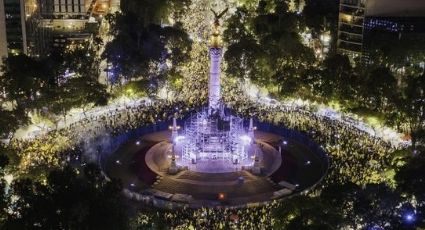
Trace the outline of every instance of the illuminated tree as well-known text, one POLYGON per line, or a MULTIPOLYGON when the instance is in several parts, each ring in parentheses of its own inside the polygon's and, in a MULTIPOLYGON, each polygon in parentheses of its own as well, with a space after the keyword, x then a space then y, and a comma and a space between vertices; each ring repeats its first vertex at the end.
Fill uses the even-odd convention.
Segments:
POLYGON ((296 196, 285 200, 278 208, 272 211, 276 221, 274 228, 279 229, 338 229, 338 227, 342 222, 342 215, 338 211, 338 210, 329 204, 317 197, 314 198, 306 196, 296 196))
POLYGON ((243 8, 239 8, 234 15, 229 18, 227 28, 228 28, 224 33, 224 38, 228 44, 228 49, 225 54, 225 59, 229 66, 226 71, 228 75, 243 78, 249 78, 255 82, 263 86, 267 86, 271 91, 283 95, 284 93, 291 94, 297 92, 301 74, 306 68, 314 62, 314 57, 312 51, 302 44, 299 31, 302 27, 299 17, 294 13, 288 12, 287 1, 260 1, 257 11, 253 12, 243 8))
POLYGON ((401 88, 401 90, 393 100, 393 102, 400 116, 398 118, 402 120, 406 125, 409 132, 412 138, 412 143, 414 150, 416 147, 416 143, 421 134, 425 128, 425 73, 417 76, 410 76, 406 78, 406 82, 405 86, 401 88))
POLYGON ((115 181, 106 182, 101 174, 99 169, 92 165, 87 165, 79 175, 76 170, 69 167, 60 170, 56 170, 49 173, 46 183, 42 183, 31 179, 19 179, 14 182, 11 189, 12 194, 20 197, 9 205, 13 212, 9 213, 4 225, 4 229, 32 229, 36 228, 47 229, 127 229, 128 225, 127 210, 121 193, 122 188, 119 182, 115 181))

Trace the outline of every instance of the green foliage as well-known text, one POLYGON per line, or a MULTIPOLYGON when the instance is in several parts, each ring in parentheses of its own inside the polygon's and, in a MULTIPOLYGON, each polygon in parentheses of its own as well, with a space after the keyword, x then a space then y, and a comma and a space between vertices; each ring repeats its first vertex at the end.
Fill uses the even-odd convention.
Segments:
POLYGON ((395 109, 392 113, 396 113, 396 119, 400 119, 406 123, 412 137, 412 143, 414 148, 416 147, 416 143, 421 134, 425 128, 425 86, 425 74, 421 74, 417 76, 408 76, 405 80, 405 84, 400 88, 398 92, 395 96, 391 98, 391 102, 395 109))
POLYGON ((108 18, 111 24, 111 35, 115 36, 111 42, 107 43, 102 57, 106 59, 114 68, 118 70, 119 74, 127 79, 144 79, 154 85, 160 84, 161 80, 158 76, 163 75, 167 75, 166 72, 176 67, 187 59, 190 51, 192 42, 189 37, 183 29, 180 23, 170 26, 155 24, 155 20, 146 19, 146 15, 137 14, 132 11, 122 13, 117 13, 113 15, 109 15, 108 18))
POLYGON ((179 13, 183 13, 185 9, 191 4, 191 0, 121 0, 120 4, 122 12, 125 14, 129 13, 133 13, 142 17, 145 22, 145 25, 152 24, 160 24, 164 22, 168 22, 169 16, 175 12, 179 13))
POLYGON ((8 112, 1 111, 2 115, 0 122, 0 126, 3 125, 2 130, 13 130, 26 123, 28 112, 33 112, 38 115, 42 114, 48 116, 54 114, 59 115, 63 115, 71 109, 76 107, 80 107, 84 109, 94 105, 102 105, 106 104, 108 97, 105 86, 99 84, 96 79, 98 75, 98 62, 95 58, 95 50, 89 49, 87 43, 82 45, 72 46, 62 50, 57 50, 45 57, 38 59, 23 55, 11 56, 6 59, 2 68, 4 72, 4 77, 0 78, 0 87, 6 90, 4 101, 14 103, 14 111, 8 112), (6 120, 12 121, 7 124, 6 120))
POLYGON ((425 200, 425 188, 423 184, 425 180, 424 175, 425 177, 425 159, 424 154, 418 154, 410 159, 407 163, 398 170, 395 178, 398 185, 398 188, 401 192, 416 196, 420 200, 425 200))
POLYGON ((327 203, 319 197, 296 196, 283 201, 281 205, 273 211, 276 221, 274 228, 279 229, 337 229, 340 223, 341 225, 343 216, 339 212, 339 210, 327 203))
POLYGON ((13 210, 13 214, 9 214, 2 229, 32 229, 36 227, 43 229, 128 229, 126 208, 121 193, 122 186, 117 181, 105 182, 97 166, 89 165, 84 168, 80 174, 77 174, 76 170, 68 167, 64 169, 51 172, 45 184, 28 179, 20 179, 14 182, 12 186, 12 194, 20 197, 9 206, 13 210))
POLYGON ((88 77, 77 77, 71 79, 64 84, 65 92, 69 95, 65 95, 68 99, 71 107, 84 108, 91 105, 97 106, 102 105, 107 105, 108 95, 106 91, 106 87, 98 82, 98 81, 88 77))
POLYGON ((6 192, 7 183, 6 182, 4 178, 5 172, 5 170, 9 162, 9 161, 5 153, 6 152, 5 148, 1 145, 0 146, 0 228, 1 228, 4 221, 7 217, 7 212, 8 204, 10 197, 6 192))
POLYGON ((392 99, 395 95, 397 87, 397 83, 395 78, 388 68, 379 67, 377 68, 372 68, 368 75, 363 77, 363 82, 362 89, 361 93, 365 101, 364 101, 366 106, 372 109, 383 111, 388 103, 388 101, 392 99))
POLYGON ((303 15, 305 19, 306 25, 314 31, 317 34, 322 31, 324 31, 327 23, 331 23, 331 29, 336 29, 336 27, 339 8, 338 1, 332 0, 305 0, 305 6, 303 11, 303 15))
POLYGON ((0 139, 5 136, 19 128, 22 125, 28 123, 28 118, 24 113, 17 110, 10 111, 4 110, 0 107, 0 139))
POLYGON ((144 80, 139 80, 137 81, 132 81, 126 84, 115 89, 114 90, 114 96, 117 97, 125 96, 129 98, 136 98, 141 97, 148 96, 149 92, 149 82, 144 80))
POLYGON ((422 73, 422 69, 418 68, 418 64, 424 60, 425 56, 425 33, 404 33, 400 35, 396 33, 387 33, 380 31, 373 31, 368 34, 366 41, 369 41, 365 45, 369 53, 370 60, 377 65, 385 66, 389 66, 394 69, 404 69, 409 74, 415 74, 422 73))
POLYGON ((88 44, 84 44, 62 50, 57 50, 46 57, 38 59, 24 55, 11 56, 6 59, 2 68, 4 75, 0 80, 0 87, 6 90, 4 101, 13 103, 15 105, 12 112, 5 112, 1 111, 2 115, 0 125, 5 125, 2 130, 10 130, 15 129, 26 122, 28 112, 33 111, 37 113, 47 110, 50 113, 59 114, 63 115, 72 108, 77 107, 81 107, 85 108, 91 105, 97 105, 106 104, 108 96, 105 87, 99 84, 95 79, 98 75, 98 63, 95 59, 95 51, 88 48, 88 44), (2 120, 12 120, 9 124, 2 120))
POLYGON ((0 88, 4 89, 5 92, 3 100, 12 102, 16 105, 17 109, 25 110, 27 112, 35 106, 34 102, 42 89, 48 84, 49 72, 48 67, 42 63, 44 62, 29 57, 25 55, 18 55, 16 56, 10 56, 4 60, 1 70, 4 73, 0 79, 0 88))
POLYGON ((226 71, 228 75, 240 78, 250 78, 255 82, 263 86, 277 86, 278 93, 283 94, 289 94, 296 93, 299 89, 299 84, 293 84, 299 82, 301 74, 314 60, 314 56, 311 50, 302 44, 299 32, 302 27, 300 19, 296 14, 288 12, 288 7, 286 1, 277 1, 271 2, 261 1, 255 13, 244 8, 238 8, 236 12, 228 21, 227 29, 224 33, 224 39, 229 45, 224 57, 228 64, 226 71), (269 6, 274 6, 272 11, 267 10, 269 6))

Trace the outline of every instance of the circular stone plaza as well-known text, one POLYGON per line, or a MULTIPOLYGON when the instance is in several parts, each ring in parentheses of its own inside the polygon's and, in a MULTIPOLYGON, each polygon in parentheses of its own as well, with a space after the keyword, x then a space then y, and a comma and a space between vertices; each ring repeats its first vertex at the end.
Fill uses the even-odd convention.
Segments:
POLYGON ((158 207, 214 207, 227 206, 236 207, 258 205, 306 191, 319 183, 328 170, 328 159, 326 153, 316 144, 306 136, 293 130, 262 123, 253 118, 238 117, 221 102, 220 72, 222 53, 222 43, 219 30, 219 21, 217 17, 213 27, 213 32, 209 42, 210 59, 209 94, 208 106, 182 120, 174 120, 144 127, 118 137, 120 143, 113 153, 102 156, 101 163, 107 177, 119 179, 126 185, 125 192, 129 197, 158 207))

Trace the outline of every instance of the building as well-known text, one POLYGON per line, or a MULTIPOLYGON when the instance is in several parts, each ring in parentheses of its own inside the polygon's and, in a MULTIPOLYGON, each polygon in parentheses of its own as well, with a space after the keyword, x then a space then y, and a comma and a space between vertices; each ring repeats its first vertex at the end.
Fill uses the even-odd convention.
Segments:
POLYGON ((396 34, 396 35, 414 33, 425 33, 425 14, 424 17, 367 17, 364 23, 364 36, 367 37, 370 33, 375 32, 382 32, 396 34))
POLYGON ((27 53, 27 41, 25 21, 25 7, 24 0, 0 0, 0 57, 3 58, 9 55, 16 55, 22 53, 27 53))
POLYGON ((402 17, 424 17, 425 10, 425 6, 424 1, 420 0, 367 0, 366 3, 366 13, 365 11, 367 17, 395 17, 393 16, 402 17))
POLYGON ((41 12, 41 16, 46 19, 83 19, 86 15, 87 11, 86 10, 86 0, 41 0, 40 3, 41 12))
POLYGON ((400 36, 407 33, 421 33, 424 31, 425 13, 425 5, 423 1, 411 0, 340 0, 338 31, 338 51, 352 58, 361 58, 367 55, 367 50, 371 49, 368 39, 372 39, 371 33, 378 31, 389 34, 391 36, 400 36))
MULTIPOLYGON (((90 21, 90 10, 97 1, 98 0, 36 0, 39 7, 26 24, 31 25, 31 55, 43 56, 49 53, 53 49, 61 47, 65 47, 68 43, 83 42, 87 41, 92 35, 87 26, 90 21)), ((96 24, 95 20, 91 21, 96 24)))
POLYGON ((363 61, 372 63, 377 60, 382 60, 383 55, 393 63, 393 67, 399 71, 408 67, 419 70, 424 69, 424 64, 423 55, 425 52, 425 17, 378 17, 367 17, 364 24, 363 61))
POLYGON ((339 52, 355 58, 361 56, 363 48, 363 37, 365 14, 365 0, 341 0, 340 3, 338 25, 338 37, 337 44, 339 52))
MULTIPOLYGON (((0 58, 1 59, 6 56, 7 56, 7 45, 6 28, 5 17, 4 4, 4 0, 0 0, 0 58)), ((1 64, 1 60, 0 60, 0 64, 1 64)))
POLYGON ((6 57, 11 54, 18 54, 22 53, 35 56, 42 56, 50 52, 53 47, 62 47, 64 39, 71 37, 71 40, 78 40, 85 36, 91 36, 85 31, 86 25, 89 20, 89 16, 86 9, 97 1, 87 0, 0 0, 0 57, 6 57))

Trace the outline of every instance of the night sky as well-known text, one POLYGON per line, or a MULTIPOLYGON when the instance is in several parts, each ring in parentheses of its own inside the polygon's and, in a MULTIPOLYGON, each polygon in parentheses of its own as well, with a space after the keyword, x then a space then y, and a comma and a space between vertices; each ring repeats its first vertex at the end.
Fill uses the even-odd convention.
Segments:
POLYGON ((380 16, 425 16, 425 0, 367 0, 367 15, 380 16))

